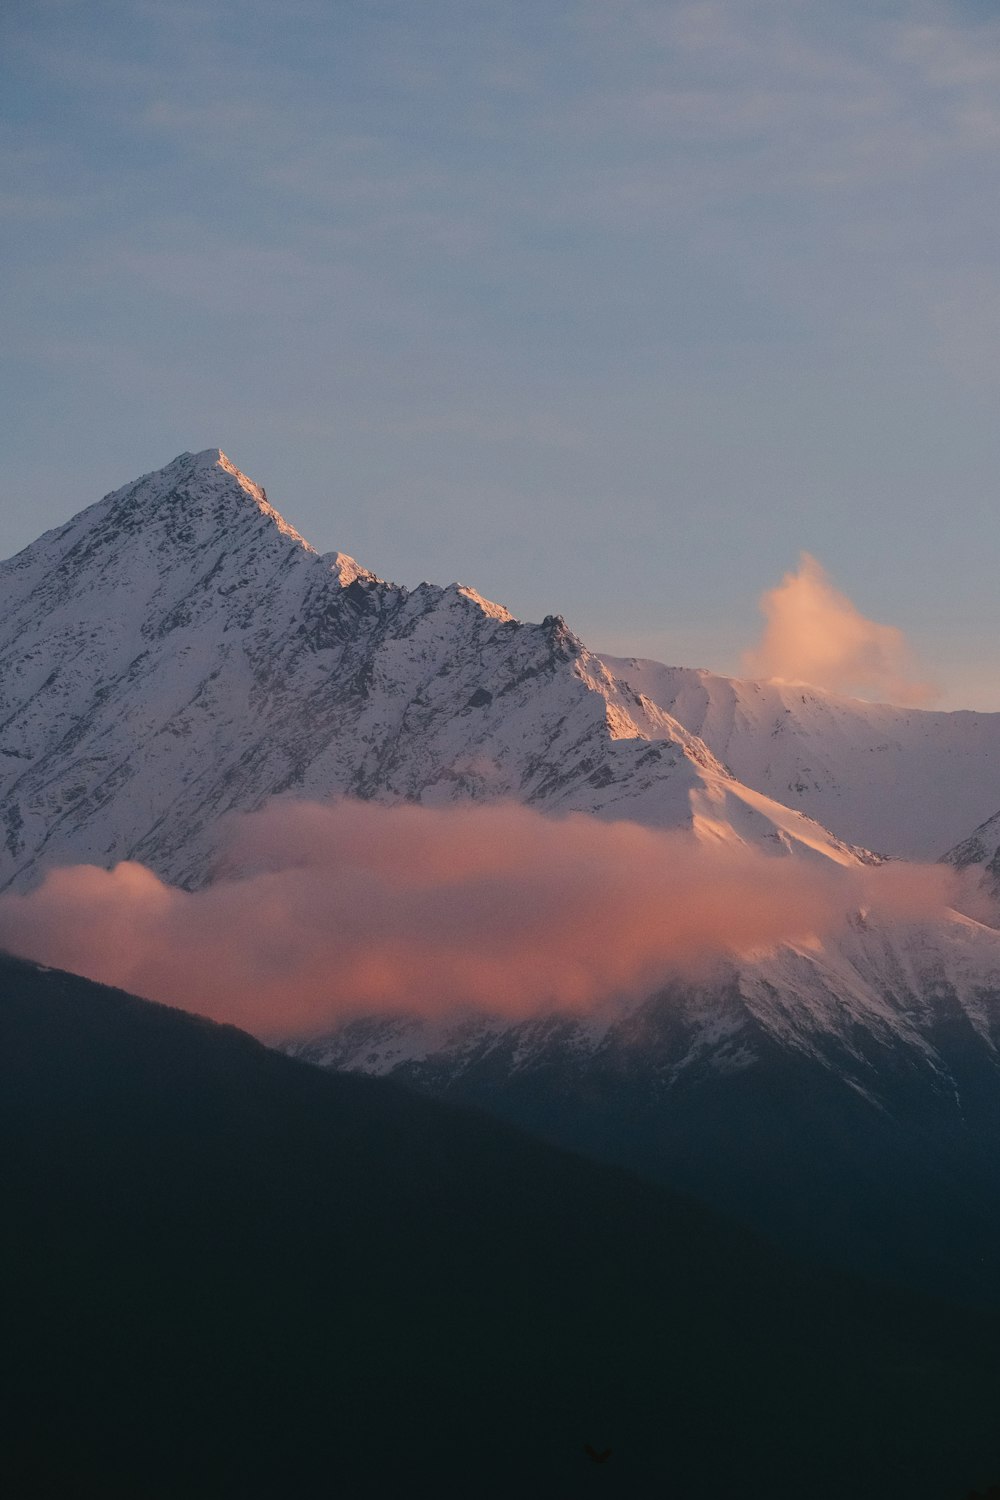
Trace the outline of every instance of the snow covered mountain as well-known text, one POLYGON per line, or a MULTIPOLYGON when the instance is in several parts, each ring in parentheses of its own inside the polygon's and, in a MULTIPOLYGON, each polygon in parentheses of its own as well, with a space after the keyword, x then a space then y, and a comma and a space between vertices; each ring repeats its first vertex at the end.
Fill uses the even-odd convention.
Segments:
POLYGON ((609 671, 700 738, 741 782, 818 820, 843 839, 895 857, 937 859, 1000 806, 1000 713, 936 712, 846 699, 809 686, 731 679, 707 672, 646 661, 602 656, 609 671))
POLYGON ((275 793, 318 798, 336 792, 388 801, 515 798, 531 804, 671 827, 693 827, 702 837, 746 840, 852 862, 855 853, 808 818, 737 782, 696 735, 592 656, 558 616, 526 625, 464 586, 401 588, 383 581, 341 553, 320 557, 222 453, 189 454, 111 494, 0 566, 0 886, 27 886, 52 864, 139 859, 170 880, 195 886, 208 876, 220 814, 255 807, 275 793))
MULTIPOLYGON (((210 879, 220 816, 279 796, 321 798, 338 793, 390 803, 501 799, 690 831, 704 841, 753 844, 774 854, 848 865, 871 860, 865 849, 936 856, 964 837, 953 864, 996 861, 1000 791, 1000 715, 924 713, 590 653, 558 616, 527 625, 463 585, 396 587, 339 552, 320 557, 222 453, 216 450, 182 456, 98 502, 0 567, 0 888, 27 889, 55 864, 140 859, 164 878, 193 888, 210 879)), ((293 1048, 326 1066, 384 1073, 486 1105, 560 1141, 611 1157, 736 1210, 801 1247, 933 1285, 943 1268, 979 1296, 983 1264, 1000 1257, 1000 1197, 991 1168, 1000 1144, 1000 931, 959 916, 883 930, 861 919, 839 940, 776 952, 670 988, 636 1006, 579 1021, 554 1016, 520 1024, 470 1017, 440 1025, 370 1018, 293 1048)))

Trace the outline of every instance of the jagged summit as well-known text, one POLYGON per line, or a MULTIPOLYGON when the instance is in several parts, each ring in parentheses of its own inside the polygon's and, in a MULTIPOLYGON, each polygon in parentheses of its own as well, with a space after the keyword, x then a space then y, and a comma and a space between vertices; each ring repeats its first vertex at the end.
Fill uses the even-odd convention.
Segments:
POLYGON ((315 551, 295 528, 269 503, 265 490, 240 470, 220 448, 209 448, 196 453, 184 452, 161 469, 148 474, 105 499, 116 503, 139 504, 149 508, 161 506, 180 508, 190 513, 200 512, 210 514, 214 505, 217 514, 224 501, 252 501, 256 511, 270 519, 281 533, 311 551, 315 551))
POLYGON ((163 480, 174 482, 190 477, 211 475, 213 470, 220 469, 235 479, 244 491, 253 498, 266 502, 265 491, 239 469, 221 448, 211 447, 197 452, 184 451, 159 470, 140 477, 140 482, 147 480, 163 480))
POLYGON ((235 467, 221 448, 212 447, 196 452, 185 451, 161 469, 161 473, 180 468, 189 468, 195 471, 199 471, 217 466, 225 467, 231 472, 239 474, 241 478, 246 478, 235 467))
POLYGON ((269 504, 265 491, 240 471, 219 448, 181 454, 166 465, 114 490, 0 565, 0 622, 29 595, 55 600, 76 589, 81 576, 102 572, 105 586, 132 592, 164 569, 167 556, 171 572, 181 554, 221 556, 239 551, 256 555, 266 551, 276 558, 290 547, 315 555, 312 546, 269 504))
POLYGON ((0 885, 43 857, 112 860, 140 852, 169 874, 197 879, 219 811, 257 803, 275 791, 433 800, 512 798, 670 827, 689 826, 708 839, 737 837, 852 859, 857 845, 894 855, 935 857, 997 809, 1000 715, 930 713, 591 653, 558 615, 527 625, 467 585, 398 587, 339 551, 320 556, 220 448, 187 452, 104 497, 0 566, 0 810, 11 864, 0 859, 0 885), (195 851, 195 828, 202 844, 182 873, 175 858, 182 846, 195 851), (194 824, 180 811, 194 798, 199 810, 194 824), (155 788, 137 796, 156 762, 155 788))
POLYGON ((695 734, 593 656, 557 615, 528 625, 465 585, 400 587, 383 581, 342 552, 319 556, 219 448, 186 453, 110 494, 0 567, 0 886, 30 884, 55 863, 141 859, 167 878, 196 886, 210 874, 220 815, 283 793, 320 798, 339 793, 385 801, 517 800, 550 808, 693 830, 696 835, 851 862, 857 855, 818 825, 738 783, 695 734))
POLYGON ((356 581, 371 583, 385 583, 383 579, 357 562, 354 557, 336 550, 322 555, 322 560, 336 577, 342 586, 346 588, 356 581))

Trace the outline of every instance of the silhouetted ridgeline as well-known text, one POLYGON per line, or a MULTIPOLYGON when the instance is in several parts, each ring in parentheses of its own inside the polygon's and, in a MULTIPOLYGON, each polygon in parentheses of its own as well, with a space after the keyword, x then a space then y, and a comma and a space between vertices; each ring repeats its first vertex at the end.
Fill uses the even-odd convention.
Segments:
POLYGON ((267 1050, 243 1034, 59 973, 0 957, 0 1131, 3 1187, 5 1478, 10 1495, 188 1497, 432 1494, 436 1496, 723 1496, 949 1499, 1000 1473, 1000 1363, 997 1322, 803 1269, 697 1204, 536 1141, 495 1121, 362 1077, 330 1075, 267 1050))

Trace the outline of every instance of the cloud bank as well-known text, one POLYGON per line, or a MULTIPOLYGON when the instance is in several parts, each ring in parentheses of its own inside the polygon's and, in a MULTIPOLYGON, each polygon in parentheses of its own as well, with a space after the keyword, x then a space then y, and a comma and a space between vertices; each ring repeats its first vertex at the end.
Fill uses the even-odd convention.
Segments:
POLYGON ((467 1005, 514 1019, 554 1009, 586 1011, 611 998, 651 993, 669 974, 719 953, 741 953, 828 934, 858 905, 872 906, 891 918, 939 912, 950 896, 949 873, 944 867, 829 868, 752 850, 701 849, 690 837, 575 815, 555 819, 512 804, 434 809, 340 801, 330 804, 280 803, 228 820, 222 857, 209 886, 194 893, 171 887, 139 863, 125 862, 109 871, 86 865, 56 869, 35 892, 0 896, 0 948, 236 1025, 266 1037, 322 1029, 358 1012, 405 1012, 433 1016, 467 1005))
POLYGON ((936 689, 918 679, 910 650, 901 630, 866 619, 848 598, 833 587, 818 560, 803 551, 797 573, 787 573, 779 586, 765 593, 759 604, 767 622, 760 644, 744 656, 744 669, 752 676, 808 684, 834 692, 903 704, 924 705, 936 697, 936 689))

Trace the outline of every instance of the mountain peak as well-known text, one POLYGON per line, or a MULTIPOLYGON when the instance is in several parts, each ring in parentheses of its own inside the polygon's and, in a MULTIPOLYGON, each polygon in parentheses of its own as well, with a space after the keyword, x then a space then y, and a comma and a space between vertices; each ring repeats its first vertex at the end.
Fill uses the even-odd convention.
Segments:
POLYGON ((335 551, 323 554, 322 559, 344 588, 357 581, 376 583, 385 582, 379 576, 359 563, 352 557, 340 551, 335 551))
POLYGON ((382 582, 342 552, 320 558, 221 449, 187 452, 107 496, 0 567, 0 859, 0 880, 28 881, 59 860, 146 859, 168 878, 198 884, 214 856, 217 816, 284 791, 307 799, 337 793, 389 801, 519 800, 721 836, 819 851, 842 862, 854 855, 785 805, 738 786, 693 732, 590 655, 557 614, 527 626, 465 584, 404 590, 382 582))
POLYGON ((315 550, 306 540, 268 501, 266 491, 238 468, 221 448, 215 447, 199 451, 182 453, 160 470, 152 472, 117 494, 144 494, 151 491, 156 500, 177 499, 187 502, 192 498, 192 481, 195 494, 207 498, 232 490, 232 480, 258 510, 272 521, 279 531, 311 552, 315 550))
POLYGON ((185 461, 191 463, 198 468, 210 467, 220 465, 228 468, 232 468, 231 462, 221 448, 211 447, 195 453, 186 452, 178 456, 168 468, 185 461))
POLYGON ((179 454, 169 463, 163 466, 162 470, 152 472, 165 474, 180 469, 187 471, 202 471, 217 467, 221 467, 234 474, 241 473, 220 447, 210 447, 196 452, 186 451, 179 454))

